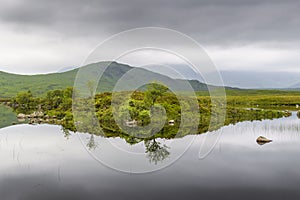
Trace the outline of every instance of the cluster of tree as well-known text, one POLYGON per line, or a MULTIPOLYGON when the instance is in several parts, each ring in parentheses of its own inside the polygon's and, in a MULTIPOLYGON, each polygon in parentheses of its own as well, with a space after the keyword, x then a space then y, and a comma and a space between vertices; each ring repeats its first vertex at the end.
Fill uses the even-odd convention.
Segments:
MULTIPOLYGON (((43 111, 44 115, 59 119, 65 130, 85 132, 98 135, 103 130, 105 136, 117 136, 122 137, 133 143, 139 141, 132 139, 136 136, 149 139, 158 138, 165 138, 182 137, 191 133, 191 129, 193 122, 198 122, 197 133, 202 133, 212 129, 220 128, 223 124, 215 123, 211 123, 220 113, 216 112, 212 113, 211 109, 213 106, 209 97, 199 96, 197 99, 197 104, 200 114, 195 115, 190 111, 194 110, 189 97, 185 97, 184 101, 180 102, 177 96, 169 90, 164 85, 157 83, 148 84, 145 91, 106 93, 97 94, 92 98, 81 99, 76 103, 77 107, 82 113, 81 117, 78 117, 75 123, 72 111, 72 104, 73 88, 68 88, 61 90, 48 91, 45 97, 33 97, 30 91, 18 93, 12 100, 12 105, 17 113, 29 114, 39 109, 43 111), (129 122, 134 122, 137 127, 134 135, 128 135, 128 130, 134 130, 130 127, 125 126, 129 122), (148 129, 138 129, 138 127, 146 127, 155 124, 148 129), (169 124, 169 120, 175 121, 171 127, 169 124), (185 127, 179 127, 184 121, 185 127), (158 128, 163 121, 163 128, 158 128), (123 97, 129 96, 125 102, 123 97), (188 111, 183 113, 183 107, 188 111), (94 113, 89 110, 92 106, 94 113), (111 106, 114 101, 116 106, 111 106)), ((286 113, 272 110, 254 109, 251 110, 229 106, 227 109, 225 124, 228 124, 246 120, 256 120, 276 118, 281 117, 286 115, 286 113)))
POLYGON ((17 94, 13 99, 12 97, 11 103, 13 104, 11 104, 15 111, 18 113, 30 114, 32 112, 36 110, 40 102, 40 99, 36 98, 34 98, 30 90, 25 92, 21 92, 17 94))
POLYGON ((45 117, 51 117, 56 118, 60 120, 64 119, 64 125, 71 130, 75 130, 73 124, 72 120, 73 118, 71 109, 72 107, 72 97, 73 89, 70 87, 63 90, 55 90, 47 92, 46 96, 42 98, 43 97, 33 97, 31 91, 22 92, 18 93, 15 97, 11 99, 11 105, 16 113, 20 113, 27 114, 31 114, 36 111, 42 111, 45 117))

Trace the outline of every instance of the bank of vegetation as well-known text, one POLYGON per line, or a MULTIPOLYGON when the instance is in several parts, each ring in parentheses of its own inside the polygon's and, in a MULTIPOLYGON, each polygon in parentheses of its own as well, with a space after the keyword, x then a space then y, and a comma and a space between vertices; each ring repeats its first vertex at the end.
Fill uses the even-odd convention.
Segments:
POLYGON ((196 100, 200 113, 196 117, 192 110, 194 109, 189 102, 191 100, 189 96, 184 97, 184 103, 180 105, 178 97, 164 86, 156 83, 148 84, 146 91, 124 92, 119 92, 115 94, 108 92, 98 94, 91 98, 80 99, 75 104, 77 110, 81 110, 83 114, 78 116, 75 123, 72 111, 72 103, 73 91, 71 87, 61 90, 54 90, 47 92, 46 96, 40 97, 35 96, 29 91, 21 92, 6 102, 21 118, 28 118, 29 123, 48 123, 61 124, 66 131, 77 131, 110 137, 122 137, 134 143, 134 137, 168 138, 181 137, 193 133, 202 133, 219 128, 225 124, 216 122, 211 123, 215 118, 218 119, 218 115, 224 114, 222 110, 226 112, 225 125, 239 122, 247 120, 257 120, 278 118, 291 115, 285 108, 293 108, 300 104, 300 94, 291 92, 283 96, 276 94, 270 94, 258 92, 250 94, 240 92, 241 95, 229 93, 227 97, 227 105, 216 105, 212 103, 211 99, 205 92, 199 93, 196 100), (164 122, 162 129, 156 130, 150 130, 146 133, 141 130, 137 130, 134 135, 130 134, 126 131, 138 127, 145 127, 152 123, 159 125, 163 120, 164 122), (112 106, 112 100, 114 94, 114 101, 118 102, 118 94, 120 98, 119 101, 123 101, 122 97, 131 94, 128 100, 116 108, 112 106), (161 112, 161 105, 166 113, 166 119, 155 118, 155 112, 161 112), (195 120, 197 123, 196 132, 189 131, 193 128, 195 120), (96 121, 92 122, 88 120, 95 116, 96 121), (187 112, 182 113, 182 106, 186 108, 187 112), (179 126, 185 120, 185 127, 179 126), (114 117, 115 109, 118 116, 114 117), (150 132, 159 132, 154 135, 150 132), (123 127, 120 130, 120 123, 123 127), (92 107, 94 112, 90 112, 92 107), (120 121, 115 121, 115 119, 120 119, 120 121), (213 109, 215 107, 220 109, 213 109))

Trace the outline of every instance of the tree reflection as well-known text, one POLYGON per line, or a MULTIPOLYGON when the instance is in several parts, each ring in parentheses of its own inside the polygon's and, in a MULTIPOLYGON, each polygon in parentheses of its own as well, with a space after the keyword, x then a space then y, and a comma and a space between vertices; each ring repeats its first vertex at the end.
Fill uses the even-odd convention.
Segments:
POLYGON ((69 139, 70 135, 71 135, 70 130, 66 128, 63 126, 62 125, 61 129, 64 134, 64 137, 67 139, 69 139))
POLYGON ((147 156, 149 159, 150 163, 154 163, 155 165, 160 161, 162 161, 166 159, 170 154, 171 153, 167 150, 171 147, 169 147, 165 145, 161 145, 161 143, 156 141, 155 139, 151 140, 146 140, 144 141, 146 149, 147 156))
POLYGON ((87 144, 87 148, 88 146, 89 150, 95 150, 97 147, 97 145, 95 141, 94 134, 91 134, 91 136, 88 143, 87 144))

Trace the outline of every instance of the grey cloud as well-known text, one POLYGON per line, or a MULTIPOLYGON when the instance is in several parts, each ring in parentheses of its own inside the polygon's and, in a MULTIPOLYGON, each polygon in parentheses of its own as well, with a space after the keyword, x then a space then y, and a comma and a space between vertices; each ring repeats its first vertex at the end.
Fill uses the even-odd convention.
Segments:
POLYGON ((190 36, 209 50, 216 64, 225 69, 252 69, 259 70, 264 69, 277 70, 283 68, 291 71, 299 69, 300 35, 300 0, 146 0, 35 0, 1 0, 0 7, 0 52, 1 56, 0 63, 1 70, 12 72, 31 73, 54 71, 66 66, 79 66, 86 57, 95 46, 112 35, 131 28, 154 26, 174 29, 190 36))
POLYGON ((300 5, 300 1, 259 0, 206 0, 202 1, 198 0, 169 0, 161 1, 155 0, 149 1, 131 0, 133 1, 115 0, 90 0, 84 1, 74 0, 54 1, 42 0, 29 0, 27 1, 10 1, 10 3, 3 4, 0 9, 0 22, 9 24, 33 32, 37 29, 48 29, 56 32, 65 37, 96 37, 100 34, 111 34, 131 28, 146 26, 158 26, 170 28, 183 32, 193 37, 199 41, 212 45, 253 43, 262 41, 267 42, 274 42, 291 43, 300 41, 300 14, 299 9, 300 5))

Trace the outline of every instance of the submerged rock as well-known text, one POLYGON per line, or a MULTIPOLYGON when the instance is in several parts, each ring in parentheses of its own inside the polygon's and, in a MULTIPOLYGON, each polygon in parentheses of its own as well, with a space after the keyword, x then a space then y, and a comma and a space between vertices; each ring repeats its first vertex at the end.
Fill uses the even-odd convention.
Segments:
POLYGON ((272 142, 273 141, 265 137, 261 136, 259 136, 256 141, 259 145, 264 145, 264 144, 272 142))
POLYGON ((300 120, 300 109, 297 113, 297 116, 300 120))

